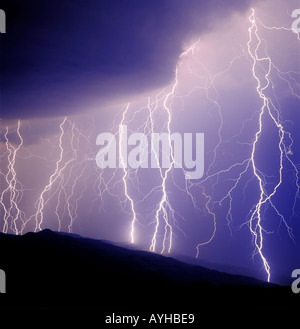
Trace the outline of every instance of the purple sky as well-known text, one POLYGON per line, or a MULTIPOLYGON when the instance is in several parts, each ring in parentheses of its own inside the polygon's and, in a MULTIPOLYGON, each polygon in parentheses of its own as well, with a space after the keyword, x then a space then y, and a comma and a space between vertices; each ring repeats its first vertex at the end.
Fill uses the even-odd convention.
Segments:
POLYGON ((120 122, 126 123, 130 132, 150 132, 149 111, 153 111, 154 128, 156 132, 166 131, 168 119, 166 104, 172 116, 170 128, 173 133, 205 133, 205 175, 198 181, 186 181, 181 169, 172 169, 165 184, 168 203, 163 204, 171 227, 167 227, 161 210, 155 250, 159 252, 169 247, 170 228, 172 227, 172 254, 183 254, 194 257, 199 243, 199 259, 250 269, 259 278, 266 280, 266 272, 250 226, 261 225, 263 240, 262 254, 268 261, 272 281, 280 281, 280 276, 289 277, 292 270, 300 266, 299 251, 300 241, 299 174, 299 128, 300 82, 299 39, 291 30, 291 13, 297 6, 297 1, 226 1, 165 1, 53 1, 51 8, 42 1, 23 4, 18 0, 2 6, 7 15, 7 33, 0 35, 1 57, 1 200, 1 230, 10 233, 23 233, 46 227, 119 242, 130 242, 132 206, 136 214, 134 233, 136 245, 148 249, 153 241, 156 224, 156 213, 163 195, 162 180, 158 169, 128 170, 126 176, 127 196, 124 187, 124 170, 106 169, 102 172, 96 165, 95 157, 99 149, 96 145, 96 135, 105 132, 117 133, 120 122), (255 150, 254 159, 266 198, 282 179, 273 196, 263 204, 258 215, 251 217, 260 198, 259 181, 249 161, 257 132, 263 100, 257 90, 257 78, 269 105, 261 116, 262 128, 255 150), (251 8, 255 9, 257 36, 249 18, 251 8), (23 142, 21 148, 17 128, 18 118, 23 142), (261 59, 253 66, 252 54, 261 59), (280 144, 280 126, 285 132, 280 144), (280 176, 280 156, 282 151, 283 157, 280 176))

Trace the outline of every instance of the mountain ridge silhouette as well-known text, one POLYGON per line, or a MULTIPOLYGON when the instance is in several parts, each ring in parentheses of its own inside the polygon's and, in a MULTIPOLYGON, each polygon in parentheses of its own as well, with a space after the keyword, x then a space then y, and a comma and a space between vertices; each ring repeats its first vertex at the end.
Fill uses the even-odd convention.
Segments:
POLYGON ((296 298, 292 293, 290 287, 285 287, 265 282, 254 278, 220 272, 197 265, 185 263, 173 258, 145 251, 122 247, 106 241, 86 238, 76 235, 54 232, 48 229, 35 233, 27 233, 22 236, 0 234, 0 268, 5 270, 7 278, 7 297, 2 307, 11 308, 17 306, 21 308, 29 303, 31 308, 46 307, 63 308, 68 307, 85 308, 96 307, 104 309, 116 309, 129 308, 135 310, 143 310, 151 308, 176 309, 183 307, 196 308, 202 303, 207 307, 214 306, 227 307, 276 308, 280 307, 289 308, 296 307, 296 298))

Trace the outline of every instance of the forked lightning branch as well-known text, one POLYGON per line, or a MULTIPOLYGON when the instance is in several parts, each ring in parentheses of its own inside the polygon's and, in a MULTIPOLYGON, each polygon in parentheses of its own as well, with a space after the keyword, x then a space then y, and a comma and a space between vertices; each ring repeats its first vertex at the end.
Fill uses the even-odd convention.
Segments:
POLYGON ((130 168, 134 169, 143 168, 159 168, 168 169, 171 167, 184 169, 185 174, 185 178, 194 180, 199 179, 204 175, 204 133, 195 133, 195 141, 192 133, 183 133, 183 139, 181 134, 177 132, 170 134, 166 132, 158 133, 151 133, 149 139, 144 133, 134 132, 128 136, 128 130, 127 125, 119 125, 118 140, 115 135, 107 132, 99 134, 96 140, 96 144, 102 147, 97 154, 96 159, 97 166, 102 169, 109 168, 130 168), (119 154, 119 159, 116 158, 119 154))

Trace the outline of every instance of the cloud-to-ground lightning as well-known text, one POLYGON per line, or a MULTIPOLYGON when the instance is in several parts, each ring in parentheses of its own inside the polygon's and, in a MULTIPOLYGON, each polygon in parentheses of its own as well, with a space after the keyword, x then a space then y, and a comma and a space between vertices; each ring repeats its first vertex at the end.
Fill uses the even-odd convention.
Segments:
MULTIPOLYGON (((289 132, 285 131, 283 125, 280 121, 280 113, 273 103, 271 98, 266 95, 266 90, 272 85, 269 77, 273 67, 271 58, 269 56, 266 49, 264 55, 259 55, 260 48, 262 47, 262 41, 258 33, 258 29, 255 16, 255 11, 253 8, 249 20, 251 24, 249 28, 249 40, 247 44, 248 53, 252 60, 252 72, 253 76, 257 82, 257 92, 262 102, 262 104, 259 115, 259 127, 256 133, 252 148, 251 157, 251 163, 253 170, 253 172, 259 184, 260 196, 254 210, 251 215, 249 222, 249 227, 254 238, 255 250, 261 257, 267 276, 267 280, 270 281, 270 266, 266 258, 263 253, 263 243, 262 210, 262 206, 268 202, 270 202, 272 206, 283 220, 290 235, 291 229, 282 216, 271 201, 282 182, 283 157, 288 155, 284 152, 289 149, 289 146, 285 145, 284 140, 285 136, 291 137, 289 132), (259 141, 259 138, 263 129, 263 116, 265 112, 274 124, 278 131, 279 143, 278 141, 279 161, 278 181, 270 193, 266 192, 264 179, 262 174, 257 168, 255 161, 256 146, 259 141), (266 63, 266 68, 261 78, 259 77, 257 72, 260 63, 266 63)), ((297 180, 297 189, 299 189, 298 182, 297 180)), ((296 174, 298 175, 297 169, 296 174)))
MULTIPOLYGON (((18 137, 16 147, 8 140, 9 128, 5 128, 4 140, 5 152, 1 157, 7 156, 7 172, 1 172, 2 177, 7 186, 2 190, 0 198, 3 214, 3 225, 2 232, 7 233, 10 231, 16 234, 22 234, 30 226, 34 231, 38 231, 48 226, 48 222, 44 222, 46 207, 53 201, 56 205, 50 208, 57 218, 57 231, 64 230, 72 231, 72 227, 78 215, 78 204, 83 195, 84 190, 77 191, 79 180, 85 180, 84 173, 87 169, 89 161, 87 159, 88 155, 85 155, 83 159, 78 158, 80 139, 85 142, 90 140, 77 129, 74 123, 65 116, 59 126, 60 132, 56 142, 49 142, 50 146, 55 149, 57 144, 59 149, 58 156, 56 160, 32 153, 29 148, 24 146, 24 142, 21 131, 21 120, 18 120, 17 126, 14 133, 18 137), (33 193, 33 189, 25 189, 19 179, 16 161, 26 160, 33 159, 41 161, 45 165, 50 167, 53 166, 53 171, 50 175, 43 188, 35 201, 35 211, 31 214, 27 214, 21 209, 19 205, 26 194, 33 193), (63 224, 63 217, 69 218, 69 225, 63 224)), ((89 152, 88 147, 84 150, 89 152)), ((57 152, 53 153, 57 156, 57 152)))
MULTIPOLYGON (((173 210, 169 203, 166 188, 166 182, 169 173, 172 169, 174 162, 173 149, 171 139, 171 120, 172 116, 171 114, 170 103, 175 90, 178 83, 177 70, 175 75, 176 75, 175 81, 170 92, 165 96, 163 103, 164 108, 167 113, 167 126, 166 128, 168 136, 168 140, 170 151, 171 159, 169 167, 163 172, 161 167, 159 166, 159 170, 161 178, 162 179, 161 184, 162 196, 156 211, 155 218, 155 229, 151 243, 150 250, 155 252, 156 245, 156 241, 158 229, 160 223, 159 218, 160 214, 163 214, 163 218, 165 223, 165 231, 163 241, 162 253, 164 252, 166 243, 167 235, 169 231, 169 243, 168 252, 170 252, 172 247, 172 243, 173 233, 172 227, 168 214, 168 207, 171 212, 173 212, 173 210)), ((153 119, 151 116, 151 126, 153 130, 153 119)), ((158 160, 159 155, 155 154, 156 159, 158 160)), ((159 165, 159 160, 157 164, 159 165)))
POLYGON ((35 231, 43 229, 41 227, 41 226, 43 222, 44 213, 45 199, 44 195, 50 190, 55 182, 60 176, 63 169, 64 168, 60 168, 60 163, 62 162, 63 152, 62 139, 64 135, 64 129, 63 127, 67 119, 66 116, 60 126, 61 133, 59 139, 59 145, 60 153, 58 161, 56 163, 56 167, 54 173, 50 176, 49 181, 49 182, 45 187, 41 193, 38 201, 36 214, 35 215, 35 220, 36 224, 35 231))
POLYGON ((8 163, 7 166, 7 173, 1 173, 5 179, 7 186, 1 193, 0 199, 0 203, 2 207, 4 212, 3 219, 4 223, 2 231, 7 234, 10 222, 10 227, 15 234, 19 234, 20 232, 17 225, 17 220, 24 220, 20 217, 25 214, 23 214, 18 205, 19 202, 22 197, 23 189, 22 185, 17 178, 16 167, 17 154, 22 147, 24 141, 20 133, 21 122, 22 121, 18 120, 16 131, 19 141, 17 145, 15 146, 10 143, 8 137, 9 130, 6 126, 6 131, 4 135, 5 141, 6 150, 8 155, 7 158, 8 163))
MULTIPOLYGON (((280 71, 268 54, 266 41, 261 38, 259 34, 257 21, 265 28, 267 27, 257 19, 253 8, 249 17, 250 26, 248 29, 248 35, 247 50, 240 56, 247 56, 250 61, 252 77, 256 83, 256 91, 262 105, 258 110, 258 115, 257 130, 251 142, 247 144, 252 148, 248 158, 241 162, 232 164, 230 167, 214 173, 208 173, 207 177, 201 182, 204 183, 210 179, 226 174, 234 169, 242 168, 237 177, 232 179, 234 183, 224 196, 220 200, 212 202, 216 205, 222 205, 225 200, 229 198, 229 205, 227 215, 228 226, 231 231, 232 217, 231 209, 233 200, 232 194, 239 184, 242 184, 242 177, 251 171, 258 185, 257 203, 252 208, 249 214, 249 219, 245 222, 249 227, 253 239, 254 249, 253 256, 258 254, 261 260, 267 276, 267 280, 270 281, 271 273, 271 269, 264 251, 264 235, 268 233, 264 230, 263 222, 264 212, 263 207, 269 203, 286 227, 289 236, 293 239, 292 229, 288 224, 285 218, 276 207, 272 200, 283 181, 284 158, 290 163, 295 172, 296 180, 295 178, 296 191, 294 205, 299 197, 299 173, 297 167, 289 156, 293 154, 291 148, 294 142, 290 132, 286 131, 280 119, 280 111, 276 106, 276 96, 273 92, 274 101, 268 92, 274 88, 270 75, 274 71, 280 79, 287 84, 291 94, 297 98, 300 98, 292 86, 293 81, 297 86, 296 82, 289 73, 280 71), (266 117, 271 119, 278 132, 278 143, 273 152, 278 151, 278 179, 269 193, 266 188, 266 174, 261 171, 257 165, 257 148, 265 125, 266 117), (287 74, 289 79, 285 77, 287 74)), ((213 162, 215 161, 217 148, 222 144, 220 140, 214 151, 215 156, 213 162)), ((274 29, 289 31, 291 30, 287 28, 279 28, 267 28, 274 29)), ((241 57, 239 56, 231 61, 229 68, 236 59, 241 57)), ((226 70, 213 77, 220 77, 226 70)), ((197 257, 199 252, 200 243, 197 247, 197 257)), ((212 203, 210 198, 206 206, 212 203)), ((248 181, 244 188, 247 188, 248 181)), ((215 216, 214 212, 210 213, 215 216)), ((211 164, 209 168, 213 168, 211 164)))
MULTIPOLYGON (((276 198, 284 181, 286 167, 293 171, 294 178, 295 196, 291 205, 293 216, 300 196, 299 165, 292 160, 295 149, 293 137, 281 115, 282 110, 278 103, 274 79, 281 80, 291 96, 300 101, 299 85, 297 81, 298 71, 282 71, 269 52, 267 42, 261 35, 261 30, 292 32, 290 28, 266 26, 257 16, 253 8, 250 13, 244 17, 248 33, 239 53, 232 57, 221 70, 211 73, 201 55, 201 39, 182 52, 175 69, 173 81, 167 86, 145 98, 142 107, 131 102, 123 106, 114 119, 112 130, 115 136, 119 135, 119 167, 108 173, 96 167, 95 158, 96 153, 94 133, 96 129, 94 119, 92 132, 86 134, 86 128, 80 128, 71 117, 61 118, 57 128, 60 132, 49 141, 52 151, 51 156, 37 155, 24 146, 25 138, 21 130, 23 122, 19 119, 14 129, 5 127, 1 141, 1 145, 4 151, 1 157, 7 168, 1 168, 1 181, 4 187, 0 195, 0 204, 2 217, 1 232, 21 234, 29 230, 38 231, 50 226, 58 230, 71 232, 75 223, 81 221, 81 202, 86 196, 90 200, 88 214, 95 208, 99 208, 99 221, 108 199, 116 198, 120 206, 120 212, 125 215, 128 226, 126 237, 130 242, 139 244, 141 240, 139 228, 143 226, 142 231, 147 231, 147 246, 150 251, 163 253, 172 251, 177 234, 186 235, 179 222, 187 217, 180 211, 172 198, 174 188, 185 196, 199 223, 205 227, 205 232, 195 244, 196 257, 200 257, 202 247, 211 243, 216 236, 218 220, 222 222, 218 210, 222 208, 231 236, 235 228, 248 227, 249 240, 253 243, 253 256, 258 257, 266 274, 267 281, 271 281, 272 267, 265 249, 268 232, 265 217, 266 209, 272 209, 293 240, 293 232, 289 221, 276 204, 276 198), (184 179, 184 184, 179 176, 185 177, 185 170, 176 166, 171 135, 179 112, 183 111, 189 116, 185 103, 195 93, 199 93, 209 107, 215 122, 216 134, 213 148, 207 151, 210 155, 210 162, 206 163, 204 176, 199 180, 184 179), (225 139, 223 135, 226 113, 222 105, 222 90, 217 87, 219 81, 232 70, 238 61, 243 61, 249 72, 247 79, 251 81, 258 106, 247 119, 241 122, 240 131, 225 139), (149 138, 156 168, 152 170, 153 180, 147 187, 142 180, 143 168, 129 168, 127 161, 127 127, 132 131, 143 131, 149 138), (23 200, 31 190, 24 187, 17 164, 26 158, 25 154, 46 164, 48 174, 39 190, 33 188, 35 197, 33 211, 26 213, 23 200), (269 179, 274 173, 261 168, 259 162, 259 150, 266 127, 266 120, 271 123, 276 132, 276 143, 271 144, 277 156, 277 172, 271 183, 269 179), (248 215, 235 226, 234 204, 236 191, 241 191, 246 199, 246 191, 250 184, 255 185, 255 194, 248 215), (238 161, 222 163, 222 147, 234 139, 244 144, 248 154, 238 161), (163 168, 152 137, 156 133, 167 133, 170 152, 170 163, 168 168, 163 168), (252 133, 246 142, 237 140, 247 125, 252 125, 252 133), (194 82, 185 86, 185 77, 194 82), (152 204, 142 213, 144 205, 152 204)), ((300 40, 297 33, 295 39, 300 40)))
MULTIPOLYGON (((226 169, 213 174, 209 174, 206 179, 226 173, 234 168, 240 167, 244 168, 234 180, 234 184, 222 199, 216 203, 222 204, 225 199, 230 198, 227 216, 229 225, 232 219, 231 209, 232 199, 232 193, 240 182, 243 175, 251 169, 259 187, 258 200, 251 210, 247 223, 253 238, 254 248, 253 256, 258 254, 262 260, 263 266, 267 275, 267 280, 270 281, 271 271, 269 263, 263 251, 265 230, 263 226, 263 205, 269 203, 286 226, 288 233, 293 240, 292 229, 287 223, 284 217, 278 210, 272 201, 272 199, 282 183, 283 169, 283 162, 284 156, 289 162, 295 171, 296 179, 296 192, 294 204, 299 196, 299 174, 297 168, 289 156, 292 154, 291 147, 294 143, 290 133, 284 129, 283 124, 280 120, 280 112, 272 99, 267 92, 273 86, 270 76, 271 71, 274 70, 280 79, 283 79, 287 83, 292 95, 299 99, 299 95, 295 93, 289 81, 282 77, 285 75, 273 64, 272 60, 268 54, 267 48, 259 35, 254 9, 252 9, 249 17, 250 27, 248 28, 249 36, 246 55, 250 57, 252 77, 256 82, 256 88, 257 94, 262 104, 259 110, 258 121, 258 128, 252 142, 248 144, 251 146, 251 155, 241 163, 236 163, 226 169), (278 132, 278 141, 277 150, 279 154, 278 159, 279 166, 278 173, 278 180, 271 191, 267 193, 265 175, 258 167, 256 163, 257 146, 264 128, 265 115, 271 119, 278 132), (284 142, 286 138, 289 142, 284 142)), ((290 29, 283 28, 281 29, 289 31, 290 29)), ((282 28, 273 28, 277 30, 282 28)))
POLYGON ((134 232, 135 224, 137 220, 137 216, 135 210, 134 202, 132 198, 130 196, 128 191, 127 180, 128 173, 127 168, 127 159, 124 158, 124 148, 127 148, 127 144, 126 146, 123 141, 124 137, 124 134, 127 135, 127 130, 125 133, 123 124, 125 120, 126 114, 129 109, 130 104, 127 104, 127 105, 122 115, 122 119, 120 123, 120 153, 119 151, 121 168, 123 168, 124 173, 122 179, 124 186, 124 193, 126 197, 127 200, 129 201, 132 214, 132 217, 130 235, 131 243, 134 243, 135 239, 134 238, 134 232))

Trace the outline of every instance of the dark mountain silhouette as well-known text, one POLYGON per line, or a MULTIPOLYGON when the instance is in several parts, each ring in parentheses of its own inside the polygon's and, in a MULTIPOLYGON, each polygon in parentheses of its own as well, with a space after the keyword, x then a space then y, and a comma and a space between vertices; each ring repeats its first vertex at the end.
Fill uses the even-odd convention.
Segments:
POLYGON ((172 258, 144 251, 121 247, 108 242, 53 232, 49 230, 45 230, 38 233, 28 233, 22 236, 0 234, 0 268, 6 271, 7 285, 5 299, 1 299, 1 307, 12 308, 76 308, 80 309, 97 308, 108 310, 129 309, 137 311, 151 310, 163 308, 164 312, 178 310, 199 310, 199 308, 251 308, 280 308, 293 309, 298 305, 298 296, 292 293, 291 288, 266 283, 250 277, 223 273, 200 266, 184 263, 172 258))

